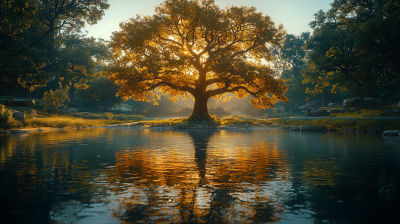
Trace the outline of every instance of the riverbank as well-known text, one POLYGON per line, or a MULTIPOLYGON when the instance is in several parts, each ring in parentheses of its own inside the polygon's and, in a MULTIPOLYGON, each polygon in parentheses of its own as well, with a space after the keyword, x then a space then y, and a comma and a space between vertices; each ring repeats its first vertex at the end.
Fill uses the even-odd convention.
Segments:
POLYGON ((190 121, 184 118, 180 118, 160 120, 132 121, 123 123, 99 126, 88 126, 66 127, 61 128, 51 127, 25 128, 0 131, 0 133, 7 134, 15 134, 35 132, 52 131, 89 128, 122 128, 138 130, 187 130, 204 129, 227 130, 253 130, 272 129, 270 128, 292 131, 316 131, 321 132, 328 131, 359 132, 375 134, 379 134, 394 136, 399 136, 400 118, 348 118, 293 117, 289 118, 260 119, 246 120, 241 120, 232 118, 224 119, 214 119, 210 121, 190 121))

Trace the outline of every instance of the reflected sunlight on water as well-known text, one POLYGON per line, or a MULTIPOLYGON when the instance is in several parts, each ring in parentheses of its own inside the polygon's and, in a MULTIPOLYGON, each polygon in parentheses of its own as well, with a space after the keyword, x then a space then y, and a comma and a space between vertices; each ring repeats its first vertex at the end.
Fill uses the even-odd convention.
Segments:
POLYGON ((292 223, 359 223, 389 219, 397 212, 396 207, 399 203, 400 155, 400 139, 358 134, 334 133, 299 133, 276 130, 248 131, 214 131, 206 130, 176 131, 138 131, 126 129, 93 128, 89 129, 19 135, 0 135, 0 182, 2 213, 3 217, 14 219, 16 223, 32 222, 41 223, 201 223, 262 223, 269 222, 292 223), (365 212, 371 215, 364 217, 365 212))

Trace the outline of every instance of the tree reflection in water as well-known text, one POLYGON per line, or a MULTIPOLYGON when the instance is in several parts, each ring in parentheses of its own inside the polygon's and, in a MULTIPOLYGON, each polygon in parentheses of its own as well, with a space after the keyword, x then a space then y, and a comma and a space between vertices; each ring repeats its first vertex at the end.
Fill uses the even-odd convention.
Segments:
MULTIPOLYGON (((123 190, 117 187, 113 189, 116 194, 125 195, 118 201, 118 206, 113 211, 115 216, 127 222, 151 222, 155 220, 176 223, 232 223, 239 220, 243 223, 278 221, 283 208, 281 202, 274 202, 271 191, 267 191, 267 182, 275 180, 281 181, 286 180, 285 174, 284 153, 279 153, 277 149, 267 143, 258 143, 246 148, 238 146, 228 141, 219 143, 220 147, 209 148, 208 146, 212 140, 214 132, 203 130, 193 130, 188 132, 179 132, 173 134, 188 136, 192 139, 192 144, 186 145, 180 149, 174 149, 168 148, 169 152, 165 152, 164 149, 156 150, 145 148, 139 148, 117 152, 116 158, 117 162, 109 181, 111 184, 122 183, 131 185, 123 190), (260 183, 265 183, 263 187, 260 183)), ((225 133, 227 140, 231 137, 229 133, 225 133)))
POLYGON ((16 223, 110 223, 115 222, 136 223, 140 222, 183 223, 252 223, 274 221, 291 221, 298 223, 385 223, 396 218, 400 196, 400 163, 399 139, 359 134, 334 133, 298 133, 275 130, 253 131, 215 131, 194 130, 189 132, 116 129, 97 128, 21 135, 0 135, 0 201, 2 208, 0 214, 4 220, 12 220, 16 223))

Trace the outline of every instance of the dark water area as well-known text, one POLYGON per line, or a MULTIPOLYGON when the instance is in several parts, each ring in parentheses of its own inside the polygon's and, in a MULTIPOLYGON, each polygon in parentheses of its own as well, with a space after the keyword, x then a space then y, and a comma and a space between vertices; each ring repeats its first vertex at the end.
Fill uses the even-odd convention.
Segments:
POLYGON ((350 133, 302 133, 277 130, 239 131, 212 131, 208 130, 178 131, 163 131, 95 128, 91 129, 0 136, 0 207, 1 223, 301 223, 398 223, 400 207, 400 138, 350 133))

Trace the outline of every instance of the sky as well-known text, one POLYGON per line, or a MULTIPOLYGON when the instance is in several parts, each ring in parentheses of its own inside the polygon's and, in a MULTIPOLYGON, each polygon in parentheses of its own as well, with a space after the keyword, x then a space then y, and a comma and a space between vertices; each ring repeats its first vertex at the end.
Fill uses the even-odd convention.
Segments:
MULTIPOLYGON (((300 35, 303 32, 308 32, 312 33, 312 29, 307 25, 312 21, 314 21, 314 14, 320 10, 328 11, 333 0, 215 0, 215 2, 220 8, 224 8, 229 4, 236 6, 254 6, 258 11, 270 16, 275 25, 282 24, 288 34, 300 35)), ((155 7, 165 0, 109 0, 110 8, 106 10, 102 20, 93 26, 88 25, 82 30, 87 30, 88 32, 87 36, 92 36, 96 38, 101 38, 109 41, 113 31, 119 31, 119 23, 120 23, 134 17, 138 14, 143 15, 153 15, 155 12, 155 7)))

